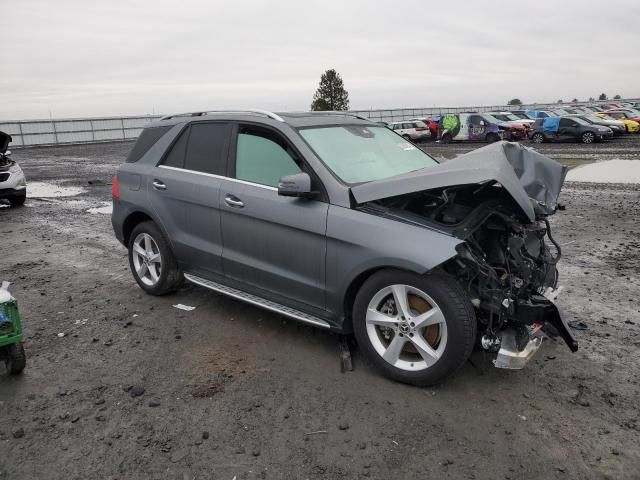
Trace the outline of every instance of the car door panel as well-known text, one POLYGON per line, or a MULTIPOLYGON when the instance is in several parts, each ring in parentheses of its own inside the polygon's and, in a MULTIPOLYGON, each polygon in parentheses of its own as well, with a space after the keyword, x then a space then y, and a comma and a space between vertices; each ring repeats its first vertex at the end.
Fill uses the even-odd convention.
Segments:
POLYGON ((325 275, 327 203, 321 200, 279 196, 276 186, 282 176, 300 172, 302 165, 301 157, 281 134, 250 125, 239 125, 234 136, 229 176, 234 178, 226 179, 221 188, 221 224, 223 235, 222 265, 225 276, 283 297, 291 298, 310 306, 325 309, 325 275))
POLYGON ((203 122, 198 124, 194 124, 184 130, 171 147, 160 165, 152 167, 148 180, 147 189, 155 215, 162 224, 165 231, 171 232, 171 239, 177 261, 182 268, 193 273, 222 273, 222 239, 220 231, 220 188, 223 177, 217 173, 226 172, 231 126, 226 123, 203 122))
POLYGON ((288 296, 315 307, 324 308, 326 237, 326 221, 328 204, 317 201, 278 196, 276 189, 226 179, 221 188, 221 219, 224 249, 222 254, 224 275, 283 296, 288 296))

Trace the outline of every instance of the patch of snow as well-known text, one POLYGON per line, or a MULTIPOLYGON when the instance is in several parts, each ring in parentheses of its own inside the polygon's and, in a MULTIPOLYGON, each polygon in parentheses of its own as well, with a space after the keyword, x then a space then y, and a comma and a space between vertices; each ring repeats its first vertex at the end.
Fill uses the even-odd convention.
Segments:
POLYGON ((62 186, 51 183, 41 182, 29 182, 27 185, 27 196, 34 198, 48 198, 74 196, 86 192, 85 188, 72 186, 62 186))
POLYGON ((567 181, 598 183, 609 183, 640 184, 640 160, 627 160, 616 159, 612 160, 593 163, 586 165, 577 167, 569 171, 566 178, 567 181))
POLYGON ((111 202, 103 202, 103 206, 90 208, 86 212, 93 214, 111 214, 113 206, 111 202))

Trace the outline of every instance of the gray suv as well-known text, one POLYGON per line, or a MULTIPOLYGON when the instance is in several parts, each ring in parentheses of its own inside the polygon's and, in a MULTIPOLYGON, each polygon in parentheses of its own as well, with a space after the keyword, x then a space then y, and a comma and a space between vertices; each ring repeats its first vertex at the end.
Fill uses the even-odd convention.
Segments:
POLYGON ((578 346, 555 304, 560 247, 553 241, 547 217, 554 213, 567 168, 523 146, 502 141, 441 164, 391 130, 354 115, 336 112, 280 113, 247 111, 239 112, 201 112, 167 116, 145 128, 114 179, 112 224, 117 238, 128 248, 130 267, 139 287, 156 296, 176 291, 184 280, 318 327, 342 333, 354 333, 362 352, 391 379, 418 385, 434 384, 451 374, 467 360, 475 346, 493 353, 496 367, 522 368, 540 346, 544 332, 562 337, 574 352, 578 346))

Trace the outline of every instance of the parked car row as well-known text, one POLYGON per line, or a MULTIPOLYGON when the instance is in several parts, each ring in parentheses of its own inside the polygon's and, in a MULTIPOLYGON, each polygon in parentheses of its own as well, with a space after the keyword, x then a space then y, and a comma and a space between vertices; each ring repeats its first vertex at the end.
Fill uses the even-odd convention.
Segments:
POLYGON ((389 123, 378 122, 387 126, 408 140, 419 142, 430 140, 437 140, 443 143, 470 141, 491 143, 500 140, 516 141, 529 140, 535 143, 549 142, 578 141, 585 143, 592 143, 613 138, 629 133, 640 133, 640 111, 632 103, 614 102, 607 104, 580 106, 569 105, 541 110, 529 109, 518 109, 510 111, 466 112, 430 117, 423 117, 389 123))

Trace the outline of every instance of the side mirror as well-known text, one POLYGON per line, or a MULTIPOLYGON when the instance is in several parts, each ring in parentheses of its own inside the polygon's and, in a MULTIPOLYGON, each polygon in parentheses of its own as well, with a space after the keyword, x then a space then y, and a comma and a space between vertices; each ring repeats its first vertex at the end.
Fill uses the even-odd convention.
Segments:
POLYGON ((303 172, 295 174, 289 175, 281 178, 278 187, 278 195, 283 196, 305 198, 311 198, 315 196, 317 192, 313 192, 311 189, 311 178, 307 173, 303 172))

